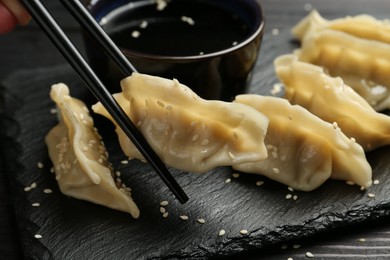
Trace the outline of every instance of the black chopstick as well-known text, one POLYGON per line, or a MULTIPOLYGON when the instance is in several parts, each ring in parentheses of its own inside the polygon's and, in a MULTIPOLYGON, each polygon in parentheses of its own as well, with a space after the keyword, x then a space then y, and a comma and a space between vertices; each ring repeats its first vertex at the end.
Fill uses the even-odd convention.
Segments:
POLYGON ((129 76, 137 70, 134 67, 111 39, 104 31, 79 0, 60 0, 62 4, 66 7, 69 12, 79 23, 82 27, 94 40, 103 50, 117 65, 124 75, 129 76))
POLYGON ((116 101, 99 79, 89 65, 75 47, 42 3, 38 0, 21 0, 34 19, 55 45, 78 74, 89 89, 103 105, 140 152, 153 168, 179 201, 182 203, 188 202, 188 197, 180 186, 173 177, 161 160, 149 145, 146 140, 116 101))

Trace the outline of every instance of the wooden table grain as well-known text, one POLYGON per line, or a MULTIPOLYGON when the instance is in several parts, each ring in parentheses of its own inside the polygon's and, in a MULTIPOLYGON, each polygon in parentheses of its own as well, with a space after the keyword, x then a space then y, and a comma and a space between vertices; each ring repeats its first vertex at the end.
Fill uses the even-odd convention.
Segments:
MULTIPOLYGON (((244 255, 245 259, 303 259, 313 256, 317 259, 390 259, 390 218, 388 217, 377 222, 331 231, 313 238, 300 241, 293 241, 258 252, 244 255)), ((273 30, 288 30, 313 8, 319 10, 321 14, 327 18, 333 18, 366 13, 382 19, 390 19, 390 0, 261 0, 266 16, 266 32, 269 33, 273 30)), ((41 31, 35 23, 31 22, 28 26, 17 28, 14 32, 0 37, 0 81, 12 73, 19 70, 52 66, 65 63, 64 59, 41 31)), ((3 163, 0 159, 0 259, 23 259, 19 239, 17 224, 14 219, 12 198, 9 194, 7 174, 3 170, 3 163)), ((59 1, 43 1, 57 18, 59 22, 77 46, 83 49, 82 41, 78 25, 73 20, 64 10, 59 1)))

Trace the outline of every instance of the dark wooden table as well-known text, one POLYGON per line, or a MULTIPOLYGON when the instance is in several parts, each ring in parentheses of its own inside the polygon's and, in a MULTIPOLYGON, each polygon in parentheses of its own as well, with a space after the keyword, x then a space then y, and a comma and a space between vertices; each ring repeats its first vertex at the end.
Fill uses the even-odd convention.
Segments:
MULTIPOLYGON (((332 259, 336 258, 349 259, 390 259, 390 218, 386 218, 374 223, 367 223, 363 225, 350 227, 342 230, 332 231, 313 238, 300 241, 294 241, 290 243, 274 247, 261 253, 261 259, 287 259, 291 257, 295 259, 302 259, 307 257, 305 252, 311 252, 316 259, 332 259)), ((262 0, 267 20, 266 31, 270 32, 274 29, 289 29, 306 14, 309 9, 314 8, 318 9, 322 15, 328 18, 333 18, 366 13, 373 15, 379 18, 390 18, 390 0, 262 0)), ((52 66, 65 63, 63 58, 40 30, 35 23, 31 22, 28 26, 17 28, 15 32, 0 37, 0 81, 12 73, 18 70, 52 66)), ((3 172, 0 160, 0 259, 19 259, 23 257, 19 243, 17 223, 14 219, 12 198, 10 197, 7 182, 7 175, 3 172)), ((77 46, 82 47, 82 41, 78 26, 66 13, 57 1, 46 1, 49 8, 59 20, 77 46)), ((259 257, 247 256, 255 259, 259 257)))

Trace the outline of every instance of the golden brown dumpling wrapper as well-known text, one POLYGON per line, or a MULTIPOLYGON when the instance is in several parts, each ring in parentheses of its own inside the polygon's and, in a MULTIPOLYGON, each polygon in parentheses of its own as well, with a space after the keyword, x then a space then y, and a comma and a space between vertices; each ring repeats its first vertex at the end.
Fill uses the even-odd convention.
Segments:
POLYGON ((321 30, 328 29, 339 31, 361 38, 379 41, 390 44, 390 25, 389 20, 379 20, 369 15, 365 14, 354 16, 349 16, 332 20, 328 20, 322 17, 317 10, 313 10, 296 25, 292 28, 292 34, 298 39, 302 41, 304 37, 311 33, 321 30))
POLYGON ((118 187, 114 181, 112 168, 108 160, 108 155, 97 131, 93 126, 93 121, 84 103, 79 100, 69 96, 69 90, 67 86, 63 84, 57 84, 52 86, 50 94, 53 101, 56 103, 59 110, 59 122, 48 134, 45 140, 48 147, 49 155, 53 163, 56 177, 61 192, 69 196, 91 202, 114 209, 130 213, 135 218, 139 218, 139 210, 133 200, 129 191, 123 186, 118 187))
POLYGON ((326 68, 326 72, 334 77, 341 77, 346 84, 351 87, 367 101, 375 110, 379 111, 390 108, 390 71, 390 44, 356 37, 352 35, 339 31, 325 29, 307 35, 303 40, 301 49, 296 51, 299 60, 317 65, 326 68))
POLYGON ((341 78, 335 78, 330 76, 325 73, 323 68, 307 63, 299 61, 295 55, 284 55, 277 58, 274 63, 277 76, 285 84, 285 97, 293 104, 301 105, 317 116, 326 121, 331 123, 336 122, 346 135, 355 139, 367 152, 378 147, 390 144, 390 117, 377 112, 360 96, 351 88, 345 84, 341 78))
POLYGON ((287 185, 297 190, 310 191, 318 187, 329 178, 351 181, 363 187, 369 187, 371 183, 372 171, 361 146, 343 134, 340 129, 322 120, 300 106, 292 105, 286 100, 281 98, 248 94, 236 96, 235 102, 251 106, 264 113, 269 119, 269 126, 265 142, 268 148, 269 157, 259 162, 246 163, 232 166, 237 170, 249 173, 261 174, 271 179, 287 185))
MULTIPOLYGON (((205 172, 219 166, 228 166, 246 162, 263 160, 267 155, 264 140, 268 124, 268 120, 263 114, 252 108, 245 105, 227 102, 205 100, 196 95, 192 90, 176 81, 142 74, 135 73, 121 81, 122 93, 114 95, 117 101, 135 124, 158 155, 168 165, 185 171, 196 172, 205 172)), ((117 127, 120 144, 125 154, 130 158, 144 159, 133 145, 121 129, 117 127)), ((92 107, 95 112, 103 115, 113 120, 99 102, 92 107)))

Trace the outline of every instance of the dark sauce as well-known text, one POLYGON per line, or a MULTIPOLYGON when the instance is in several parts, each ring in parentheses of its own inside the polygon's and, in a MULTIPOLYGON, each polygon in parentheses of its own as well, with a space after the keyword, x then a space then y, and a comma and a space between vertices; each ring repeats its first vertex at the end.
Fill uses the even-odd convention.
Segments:
POLYGON ((164 56, 191 56, 216 52, 233 46, 239 43, 249 36, 251 30, 246 21, 226 8, 223 8, 207 1, 195 1, 187 0, 185 1, 169 1, 164 9, 160 10, 155 2, 151 1, 138 1, 132 5, 128 5, 119 9, 103 18, 101 22, 102 26, 116 44, 120 47, 128 49, 133 51, 164 56))

